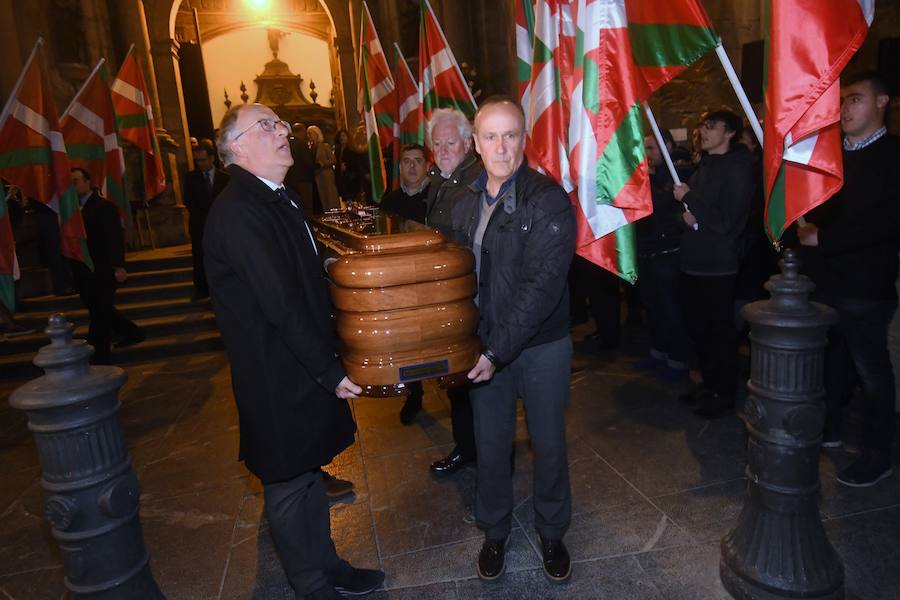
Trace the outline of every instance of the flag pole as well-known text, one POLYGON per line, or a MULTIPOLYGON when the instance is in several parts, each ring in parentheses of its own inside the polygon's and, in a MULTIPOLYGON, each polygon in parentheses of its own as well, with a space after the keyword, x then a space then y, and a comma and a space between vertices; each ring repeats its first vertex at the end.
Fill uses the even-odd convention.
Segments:
POLYGON ((763 146, 763 132, 760 124, 745 92, 742 87, 732 64, 720 40, 715 49, 716 54, 720 61, 739 101, 758 140, 761 147, 763 146))
POLYGON ((680 184, 682 183, 676 171, 668 149, 662 136, 657 123, 650 107, 649 103, 645 101, 643 104, 646 116, 651 126, 655 138, 658 144, 663 157, 675 184, 680 184))
POLYGON ((35 58, 38 51, 43 46, 43 38, 39 36, 27 60, 26 60, 17 80, 0 114, 0 129, 2 129, 10 115, 14 103, 17 98, 28 67, 35 58))

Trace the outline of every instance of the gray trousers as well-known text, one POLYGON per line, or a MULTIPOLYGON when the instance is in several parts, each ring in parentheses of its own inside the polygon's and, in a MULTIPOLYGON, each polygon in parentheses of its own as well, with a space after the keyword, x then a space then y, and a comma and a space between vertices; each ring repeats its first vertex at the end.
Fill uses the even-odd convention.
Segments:
POLYGON ((327 584, 329 576, 344 567, 345 563, 337 555, 330 533, 330 514, 321 471, 317 470, 305 473, 289 481, 264 485, 264 506, 274 544, 290 584, 298 597, 302 598, 327 584))
POLYGON ((475 515, 478 526, 485 531, 486 539, 505 539, 510 533, 512 512, 514 504, 509 451, 515 438, 517 399, 522 398, 534 457, 534 488, 535 528, 546 539, 561 539, 568 527, 571 517, 571 496, 565 435, 565 410, 568 403, 572 344, 570 336, 561 339, 525 349, 513 362, 496 372, 491 381, 471 387, 477 451, 477 481, 475 515))

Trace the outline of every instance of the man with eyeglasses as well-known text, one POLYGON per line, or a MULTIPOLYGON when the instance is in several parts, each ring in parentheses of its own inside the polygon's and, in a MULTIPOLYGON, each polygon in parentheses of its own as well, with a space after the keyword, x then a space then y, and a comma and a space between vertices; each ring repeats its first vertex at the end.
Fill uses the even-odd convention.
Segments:
POLYGON ((348 378, 340 359, 323 261, 298 196, 283 186, 284 177, 293 160, 289 143, 290 126, 263 105, 251 104, 236 107, 226 112, 219 129, 218 149, 231 179, 210 211, 204 235, 205 260, 212 302, 231 364, 232 384, 240 421, 240 459, 263 483, 265 509, 275 547, 297 599, 337 600, 341 593, 362 594, 381 587, 385 576, 381 571, 357 569, 338 557, 331 537, 328 504, 320 468, 353 443, 356 428, 347 401, 361 393, 361 388, 348 378))

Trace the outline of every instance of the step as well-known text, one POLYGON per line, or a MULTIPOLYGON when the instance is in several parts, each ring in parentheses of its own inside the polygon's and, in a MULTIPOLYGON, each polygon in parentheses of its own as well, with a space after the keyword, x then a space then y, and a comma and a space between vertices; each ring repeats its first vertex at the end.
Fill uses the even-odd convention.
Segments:
POLYGON ((132 255, 126 255, 126 270, 130 273, 136 273, 148 271, 155 271, 179 268, 191 268, 193 265, 193 259, 189 249, 186 251, 179 251, 176 255, 147 258, 139 258, 132 255))
POLYGON ((176 267, 178 268, 129 272, 126 281, 119 285, 119 290, 136 287, 182 282, 193 282, 193 267, 176 267))
MULTIPOLYGON (((135 323, 141 328, 148 339, 152 339, 201 331, 215 331, 217 327, 214 314, 207 306, 207 311, 136 319, 135 323)), ((49 339, 43 331, 39 330, 31 334, 12 337, 0 343, 0 356, 5 356, 30 353, 34 356, 40 348, 49 343, 49 339)), ((76 326, 73 337, 77 339, 85 339, 87 335, 89 322, 86 314, 81 318, 74 319, 69 315, 69 320, 76 326)))
MULTIPOLYGON (((146 340, 140 344, 113 351, 113 359, 117 365, 131 364, 206 352, 223 350, 223 343, 218 331, 202 331, 168 336, 146 340)), ((0 380, 27 380, 43 375, 42 370, 32 364, 34 354, 24 353, 0 357, 0 380)))
MULTIPOLYGON (((191 302, 187 296, 173 299, 154 300, 128 303, 116 302, 115 307, 127 317, 132 320, 209 311, 211 306, 208 300, 199 302, 191 302)), ((51 315, 61 312, 71 321, 77 324, 88 321, 88 311, 80 304, 77 308, 62 310, 38 311, 16 313, 16 323, 22 326, 42 331, 47 325, 48 320, 51 315)))
MULTIPOLYGON (((165 284, 143 285, 122 288, 117 291, 115 299, 117 305, 153 300, 171 299, 183 297, 188 299, 193 291, 193 284, 189 280, 165 284)), ((66 296, 58 296, 50 295, 24 299, 21 304, 20 312, 41 312, 45 313, 67 311, 84 307, 78 294, 66 296)))

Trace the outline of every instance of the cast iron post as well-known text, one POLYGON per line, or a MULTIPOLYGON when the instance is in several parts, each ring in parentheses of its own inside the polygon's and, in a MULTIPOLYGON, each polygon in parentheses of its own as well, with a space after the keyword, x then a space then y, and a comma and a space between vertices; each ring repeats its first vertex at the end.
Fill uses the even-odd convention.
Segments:
POLYGON ((118 418, 120 404, 117 394, 127 377, 122 369, 110 366, 88 366, 88 359, 94 349, 82 340, 72 340, 73 326, 60 314, 51 317, 46 331, 52 344, 42 347, 34 361, 46 374, 18 388, 10 398, 10 405, 27 413, 29 429, 33 432, 41 463, 46 515, 58 544, 64 565, 66 587, 74 598, 95 600, 164 598, 153 578, 138 516, 140 488, 132 467, 118 418))
POLYGON ((787 250, 781 263, 782 274, 773 276, 765 286, 771 293, 771 299, 750 304, 741 311, 751 326, 751 378, 748 384, 749 395, 742 414, 748 431, 748 490, 736 528, 723 538, 721 548, 720 576, 725 587, 735 598, 761 600, 792 598, 841 599, 845 596, 843 566, 825 534, 817 504, 820 444, 824 420, 823 389, 823 366, 828 327, 838 319, 834 310, 807 300, 814 286, 805 276, 799 275, 799 261, 793 250, 787 250))

